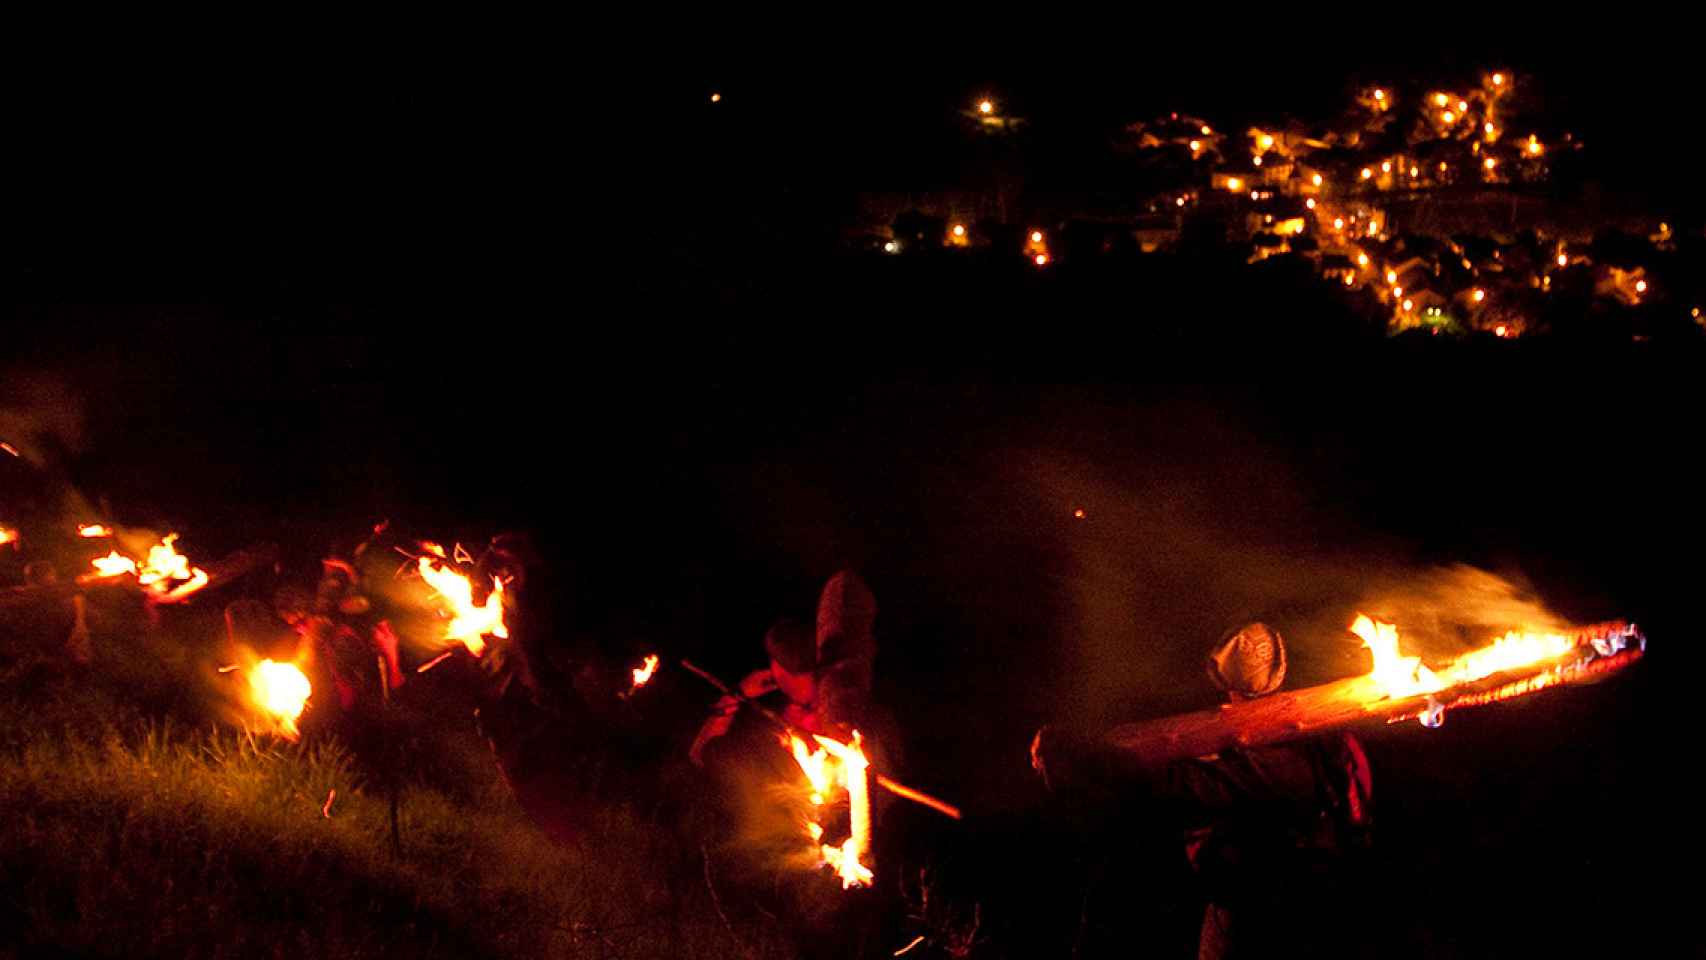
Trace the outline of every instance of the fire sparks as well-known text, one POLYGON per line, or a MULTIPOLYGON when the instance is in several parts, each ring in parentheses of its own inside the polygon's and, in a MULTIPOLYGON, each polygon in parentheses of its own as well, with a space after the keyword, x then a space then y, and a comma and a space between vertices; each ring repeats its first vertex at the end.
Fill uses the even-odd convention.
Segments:
POLYGON ((834 869, 844 888, 870 885, 874 876, 867 862, 871 831, 868 760, 863 752, 861 734, 854 730, 850 745, 819 735, 812 736, 819 746, 812 750, 797 736, 789 735, 788 747, 811 787, 810 799, 814 808, 821 808, 831 801, 837 788, 845 791, 849 802, 850 834, 840 845, 821 843, 824 831, 815 816, 805 824, 807 833, 819 847, 821 863, 834 869))
POLYGON ((289 663, 278 663, 269 659, 260 661, 249 672, 251 699, 255 706, 273 722, 281 735, 293 740, 299 736, 297 722, 311 694, 311 684, 299 668, 289 663))
POLYGON ((658 655, 653 654, 645 656, 642 666, 632 670, 632 689, 636 690, 648 683, 657 670, 660 660, 658 655))
POLYGON ((110 538, 113 534, 112 527, 97 523, 79 525, 78 530, 79 536, 85 538, 110 538))
POLYGON ((418 558, 418 572, 448 608, 446 612, 450 619, 445 630, 444 639, 463 643, 470 653, 477 657, 483 654, 486 645, 484 638, 489 636, 505 639, 510 636, 504 620, 504 587, 501 579, 493 576, 491 590, 483 604, 476 605, 473 599, 473 586, 469 578, 444 563, 442 549, 426 544, 429 551, 437 554, 438 560, 428 555, 418 558))

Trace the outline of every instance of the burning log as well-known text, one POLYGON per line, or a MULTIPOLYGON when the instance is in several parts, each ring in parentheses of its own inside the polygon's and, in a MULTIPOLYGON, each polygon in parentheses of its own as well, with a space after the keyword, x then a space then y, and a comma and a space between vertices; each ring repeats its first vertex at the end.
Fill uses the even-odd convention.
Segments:
POLYGON ((1393 723, 1415 718, 1430 726, 1439 726, 1447 709, 1469 707, 1522 696, 1545 688, 1594 681, 1623 669, 1643 656, 1646 640, 1633 625, 1614 621, 1581 628, 1568 635, 1510 634, 1491 645, 1468 653, 1436 672, 1420 664, 1419 658, 1397 656, 1395 628, 1361 617, 1353 628, 1375 652, 1376 665, 1369 675, 1228 704, 1218 708, 1118 726, 1101 737, 1102 742, 1147 768, 1236 747, 1252 747, 1317 734, 1323 731, 1374 722, 1393 723))

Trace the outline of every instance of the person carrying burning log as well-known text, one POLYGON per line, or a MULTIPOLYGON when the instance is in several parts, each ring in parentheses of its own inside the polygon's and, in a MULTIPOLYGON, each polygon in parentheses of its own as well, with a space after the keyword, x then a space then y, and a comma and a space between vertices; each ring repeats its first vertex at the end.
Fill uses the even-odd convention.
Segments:
MULTIPOLYGON (((1369 843, 1372 825, 1372 785, 1367 759, 1358 740, 1345 731, 1249 748, 1237 747, 1153 769, 1137 767, 1105 746, 1044 728, 1033 743, 1033 765, 1051 790, 1087 778, 1129 784, 1135 779, 1148 801, 1161 809, 1168 824, 1182 827, 1186 854, 1207 898, 1199 939, 1199 958, 1226 958, 1270 951, 1307 956, 1353 955, 1364 941, 1348 934, 1347 922, 1359 913, 1345 907, 1349 864, 1369 843)), ((1263 623, 1252 623, 1228 634, 1207 654, 1207 675, 1231 703, 1264 697, 1280 689, 1286 673, 1285 645, 1279 633, 1263 623)))

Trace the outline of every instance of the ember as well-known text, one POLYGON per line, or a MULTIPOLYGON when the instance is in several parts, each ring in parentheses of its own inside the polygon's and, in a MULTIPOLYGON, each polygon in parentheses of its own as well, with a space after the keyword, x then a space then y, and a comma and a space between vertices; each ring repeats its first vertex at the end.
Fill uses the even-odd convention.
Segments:
POLYGON ((109 526, 97 523, 79 525, 78 530, 79 536, 85 538, 110 538, 113 534, 113 529, 109 526))
POLYGON ((311 683, 295 664, 275 662, 269 659, 260 661, 248 673, 252 703, 275 725, 281 735, 293 740, 299 736, 297 722, 311 694, 311 683))
POLYGON ((104 557, 91 561, 99 576, 108 577, 124 574, 135 574, 137 570, 136 563, 129 558, 123 556, 114 550, 104 557))

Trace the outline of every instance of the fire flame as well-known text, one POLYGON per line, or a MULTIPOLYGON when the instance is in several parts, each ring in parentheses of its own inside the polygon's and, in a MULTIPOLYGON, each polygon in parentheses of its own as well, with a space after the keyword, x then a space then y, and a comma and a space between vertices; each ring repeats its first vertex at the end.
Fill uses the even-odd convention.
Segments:
POLYGON ((854 730, 850 745, 819 735, 812 735, 818 746, 814 751, 796 736, 789 735, 789 747, 812 789, 811 800, 814 807, 820 808, 830 801, 836 788, 845 789, 849 800, 850 816, 850 834, 841 845, 822 844, 823 828, 815 817, 804 825, 813 843, 819 843, 821 863, 831 867, 841 879, 844 889, 871 885, 874 875, 867 863, 871 829, 868 770, 869 763, 863 751, 861 735, 854 730))
POLYGON ((645 685, 654 675, 659 664, 659 656, 654 654, 645 656, 642 667, 632 669, 632 676, 633 680, 632 689, 637 689, 645 685))
POLYGON ((0 525, 0 544, 13 543, 17 542, 19 538, 17 531, 4 525, 0 525))
MULTIPOLYGON (((470 653, 477 657, 483 654, 485 647, 484 637, 509 638, 509 632, 504 620, 503 600, 504 588, 501 579, 493 577, 491 590, 482 606, 473 602, 473 586, 468 578, 443 562, 443 553, 440 547, 437 551, 438 559, 424 555, 418 559, 418 569, 421 576, 445 603, 450 620, 444 634, 444 639, 462 642, 470 653)), ((426 545, 430 551, 434 545, 426 545)))
POLYGON ((1435 693, 1455 685, 1472 682, 1499 672, 1534 665, 1563 656, 1578 645, 1571 637, 1557 634, 1510 631, 1487 646, 1467 652, 1436 672, 1423 665, 1419 657, 1405 657, 1399 652, 1397 626, 1359 615, 1350 628, 1372 652, 1375 665, 1368 676, 1386 697, 1396 698, 1435 693))
POLYGON ((202 569, 191 566, 188 558, 175 550, 174 544, 179 535, 173 532, 149 549, 148 558, 137 571, 138 583, 149 590, 158 602, 175 602, 205 587, 210 578, 202 569))
POLYGON ((261 661, 250 670, 248 675, 253 703, 276 724, 280 733, 293 741, 299 736, 297 722, 311 694, 311 683, 295 664, 275 662, 268 659, 261 661))
POLYGON ((93 559, 92 564, 100 576, 115 576, 128 573, 133 575, 138 571, 135 561, 118 553, 115 549, 105 557, 93 559))
POLYGON ((78 530, 79 536, 85 538, 107 538, 113 535, 112 527, 103 524, 92 523, 79 525, 78 530))

